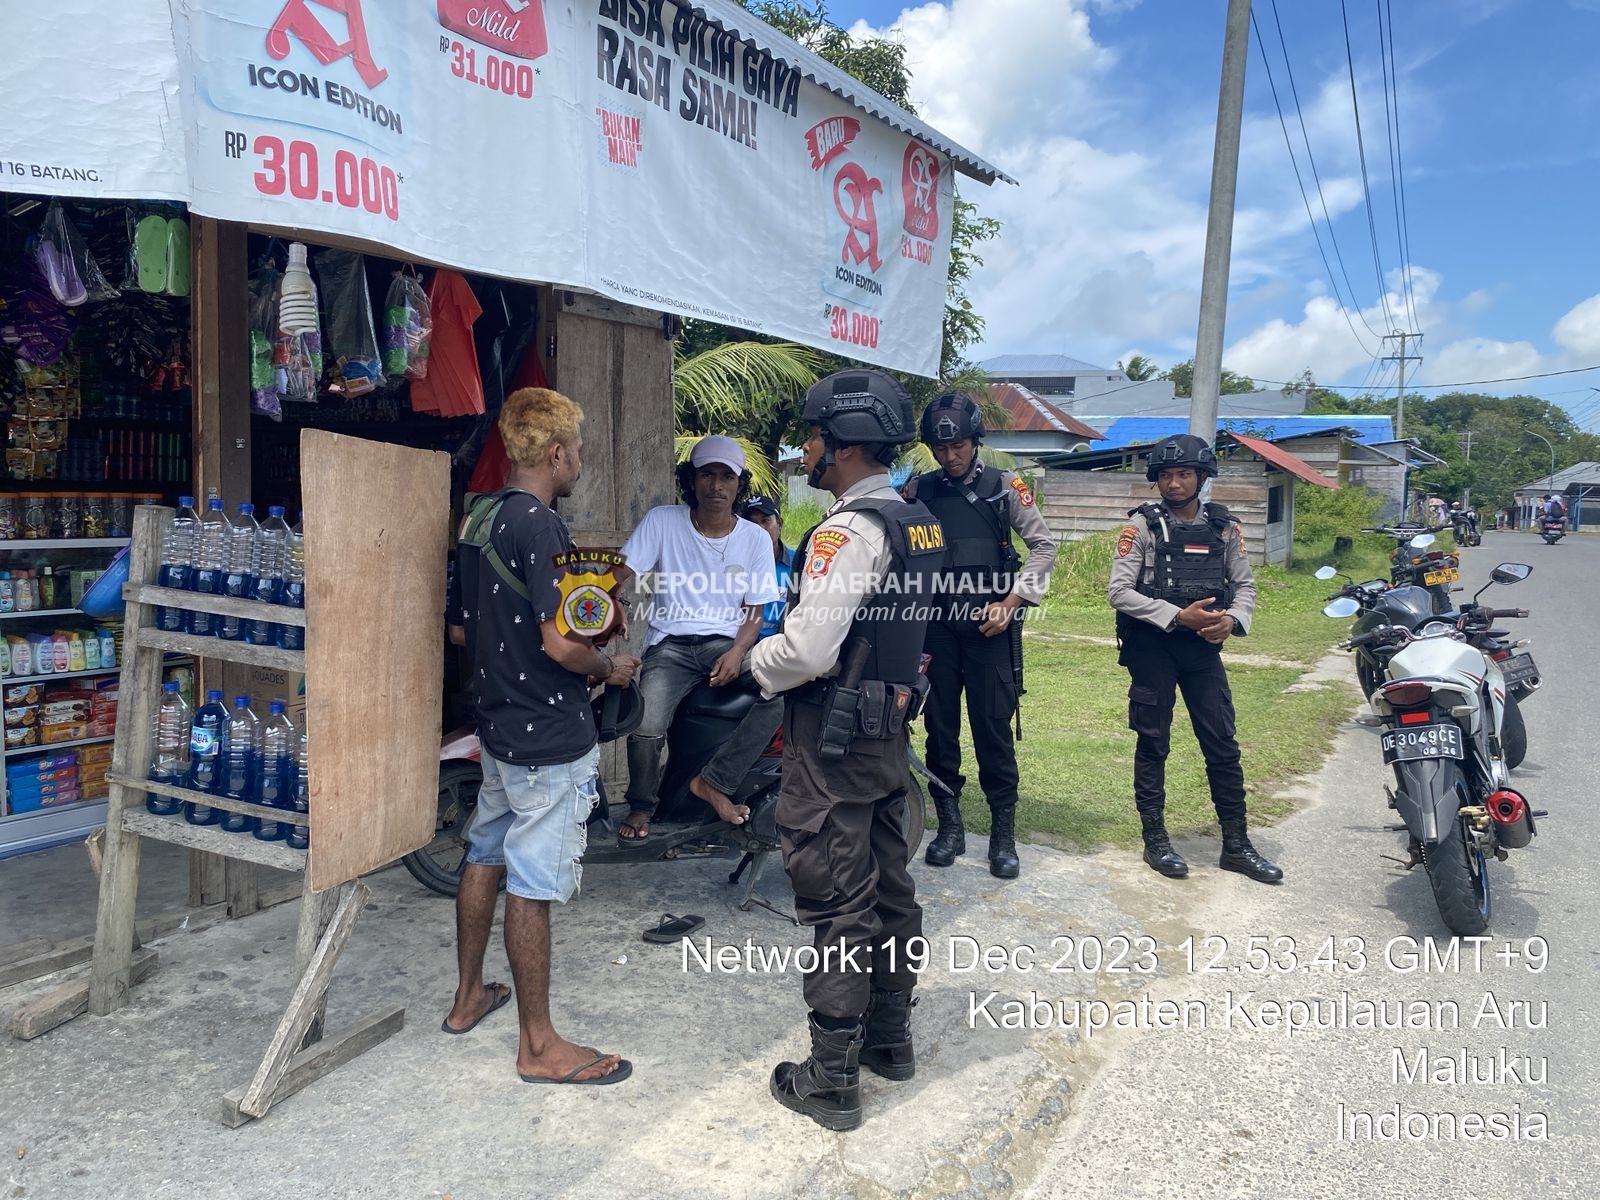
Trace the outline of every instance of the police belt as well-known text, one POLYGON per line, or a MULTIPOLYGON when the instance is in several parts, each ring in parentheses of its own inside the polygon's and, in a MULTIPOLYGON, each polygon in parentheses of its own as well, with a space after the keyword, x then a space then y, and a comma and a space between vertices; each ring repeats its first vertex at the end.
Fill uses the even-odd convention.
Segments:
POLYGON ((821 752, 827 757, 841 756, 855 737, 871 740, 892 740, 898 738, 922 710, 929 688, 926 676, 919 676, 915 684, 897 684, 879 680, 862 680, 857 688, 848 688, 831 679, 817 680, 785 693, 786 700, 821 708, 823 714, 821 752))

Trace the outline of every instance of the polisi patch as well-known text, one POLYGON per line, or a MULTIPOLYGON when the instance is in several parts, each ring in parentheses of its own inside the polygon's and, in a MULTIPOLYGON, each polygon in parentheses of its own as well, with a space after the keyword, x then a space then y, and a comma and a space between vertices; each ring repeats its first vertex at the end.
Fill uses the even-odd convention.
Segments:
POLYGON ((824 529, 813 534, 808 549, 807 576, 814 579, 823 577, 829 569, 832 561, 840 549, 849 542, 849 535, 841 530, 833 529, 824 529))
POLYGON ((906 530, 909 547, 913 553, 926 553, 936 551, 941 551, 946 547, 942 526, 936 521, 906 525, 906 530))

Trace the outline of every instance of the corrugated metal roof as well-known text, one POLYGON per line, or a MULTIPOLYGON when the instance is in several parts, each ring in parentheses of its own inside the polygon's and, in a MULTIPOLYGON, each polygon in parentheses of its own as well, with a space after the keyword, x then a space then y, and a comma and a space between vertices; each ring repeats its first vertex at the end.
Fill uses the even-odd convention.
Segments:
POLYGON ((1328 478, 1296 456, 1270 442, 1241 434, 1226 434, 1229 439, 1250 450, 1274 465, 1309 483, 1334 490, 1338 488, 1337 482, 1328 478))
POLYGON ((1518 492, 1543 490, 1548 491, 1564 491, 1571 486, 1600 486, 1600 463, 1592 462, 1581 462, 1558 470, 1553 477, 1547 474, 1516 489, 1518 492))
POLYGON ((988 375, 1009 374, 1029 374, 1046 375, 1079 374, 1119 375, 1121 371, 1096 365, 1064 355, 1046 354, 1010 354, 993 357, 978 363, 979 368, 988 375))
MULTIPOLYGON (((1286 417, 1222 418, 1218 427, 1227 431, 1275 441, 1298 436, 1327 432, 1335 428, 1349 428, 1359 443, 1393 441, 1392 422, 1388 416, 1352 416, 1341 414, 1334 417, 1324 414, 1286 417)), ((1112 422, 1104 431, 1107 444, 1112 447, 1153 443, 1167 437, 1188 432, 1188 417, 1122 417, 1112 422)))
POLYGON ((957 171, 990 185, 997 179, 1014 184, 1016 179, 877 93, 853 77, 798 44, 732 0, 688 0, 680 5, 706 17, 743 41, 801 68, 804 77, 909 135, 919 139, 950 156, 957 171))
POLYGON ((988 386, 989 399, 1002 406, 1010 414, 1012 423, 1009 430, 1002 432, 1060 432, 1095 441, 1102 440, 1102 434, 1056 408, 1027 388, 1014 383, 999 383, 988 386))

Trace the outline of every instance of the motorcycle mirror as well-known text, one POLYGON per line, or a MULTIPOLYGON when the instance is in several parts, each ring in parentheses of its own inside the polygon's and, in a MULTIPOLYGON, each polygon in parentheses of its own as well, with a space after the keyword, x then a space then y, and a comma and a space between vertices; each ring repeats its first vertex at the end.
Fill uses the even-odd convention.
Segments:
POLYGON ((1338 573, 1332 566, 1325 565, 1319 568, 1315 573, 1315 578, 1324 581, 1332 579, 1336 577, 1338 573))
POLYGON ((1419 549, 1424 549, 1434 544, 1437 540, 1434 534, 1427 533, 1417 535, 1411 539, 1409 544, 1412 548, 1419 549))
POLYGON ((1359 603, 1350 597, 1340 597, 1327 604, 1323 610, 1324 615, 1331 618, 1340 619, 1351 617, 1361 610, 1359 603))
POLYGON ((1504 584, 1512 584, 1524 580, 1530 576, 1532 569, 1530 565, 1514 563, 1502 563, 1495 567, 1491 573, 1491 578, 1495 583, 1504 584))

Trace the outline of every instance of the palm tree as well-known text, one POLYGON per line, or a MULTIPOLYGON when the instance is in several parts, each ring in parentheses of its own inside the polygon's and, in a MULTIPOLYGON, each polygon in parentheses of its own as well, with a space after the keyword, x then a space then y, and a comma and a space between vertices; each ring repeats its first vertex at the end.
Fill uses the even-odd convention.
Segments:
POLYGON ((725 432, 742 446, 755 492, 780 497, 783 486, 780 474, 766 447, 748 435, 754 428, 769 422, 816 381, 826 360, 821 352, 796 343, 726 342, 692 355, 678 354, 674 367, 674 393, 676 424, 675 461, 685 462, 694 443, 705 432, 725 432))

